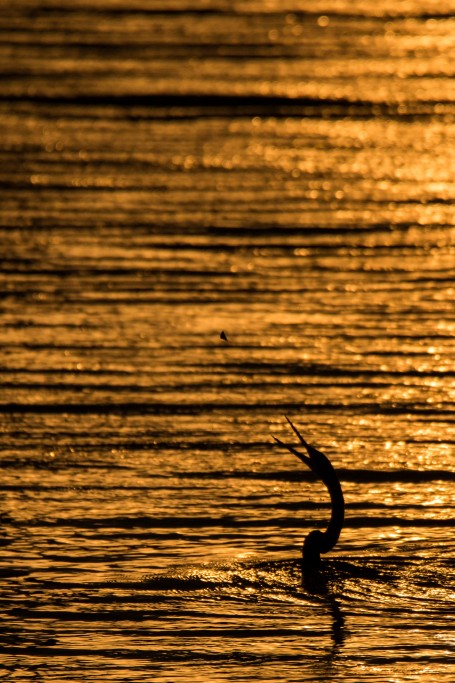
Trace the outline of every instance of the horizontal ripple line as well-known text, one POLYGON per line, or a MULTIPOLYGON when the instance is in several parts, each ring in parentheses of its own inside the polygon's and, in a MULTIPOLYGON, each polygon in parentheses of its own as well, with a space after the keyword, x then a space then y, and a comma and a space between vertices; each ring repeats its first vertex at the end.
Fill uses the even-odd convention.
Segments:
POLYGON ((168 109, 172 112, 161 111, 161 117, 168 119, 170 114, 177 118, 184 116, 198 117, 218 115, 224 118, 265 113, 279 116, 302 115, 320 117, 322 107, 326 118, 330 114, 336 118, 345 116, 348 108, 350 116, 369 117, 373 115, 389 116, 394 115, 402 119, 407 115, 423 115, 434 116, 434 107, 444 105, 451 111, 455 111, 455 103, 449 98, 434 99, 430 97, 423 101, 383 102, 357 98, 292 97, 269 95, 219 95, 215 93, 181 95, 170 93, 135 95, 119 92, 118 94, 110 92, 97 95, 89 92, 85 95, 80 89, 75 96, 72 91, 55 93, 42 91, 36 93, 10 92, 0 97, 0 101, 17 102, 30 101, 41 103, 107 105, 114 105, 168 109))
MULTIPOLYGON (((262 519, 247 519, 231 517, 156 517, 142 516, 140 517, 71 518, 40 519, 21 521, 7 521, 11 525, 19 527, 69 527, 97 529, 102 528, 174 529, 205 528, 268 528, 272 527, 287 528, 308 527, 307 521, 298 519, 281 517, 262 519)), ((425 526, 450 527, 455 527, 455 518, 449 519, 442 519, 420 518, 407 519, 395 516, 381 517, 362 516, 352 517, 346 516, 344 527, 349 528, 386 526, 419 527, 425 526)))
MULTIPOLYGON (((128 402, 122 403, 100 403, 86 404, 78 403, 56 404, 36 403, 32 404, 16 403, 6 403, 0 404, 0 414, 24 413, 29 414, 102 414, 122 414, 137 415, 152 414, 161 415, 168 414, 193 415, 202 412, 210 412, 222 410, 255 410, 259 407, 257 403, 220 401, 200 402, 193 401, 190 405, 185 405, 173 403, 128 402)), ((290 410, 302 409, 323 412, 336 410, 341 411, 354 411, 358 413, 368 413, 372 411, 376 414, 403 414, 407 413, 433 415, 455 415, 455 409, 435 405, 429 406, 423 402, 416 404, 393 404, 379 405, 375 403, 318 403, 314 404, 276 401, 268 403, 262 401, 260 405, 263 411, 290 410)))
MULTIPOLYGON (((455 471, 443 470, 384 470, 352 469, 336 468, 340 481, 373 483, 378 482, 417 482, 438 480, 455 481, 455 471)), ((284 470, 268 472, 248 471, 228 471, 190 472, 180 472, 172 475, 176 477, 196 479, 202 478, 219 479, 227 478, 242 479, 258 479, 300 482, 314 481, 318 478, 310 472, 296 470, 292 471, 284 470)))

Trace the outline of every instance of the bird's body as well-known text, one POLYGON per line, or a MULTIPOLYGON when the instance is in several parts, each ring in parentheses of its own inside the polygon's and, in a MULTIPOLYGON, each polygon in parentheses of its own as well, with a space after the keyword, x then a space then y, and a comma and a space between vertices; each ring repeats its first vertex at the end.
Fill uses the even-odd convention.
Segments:
POLYGON ((335 545, 338 540, 344 521, 344 498, 340 483, 332 464, 326 456, 305 441, 298 430, 288 418, 286 418, 297 437, 306 450, 308 455, 303 454, 291 446, 285 444, 279 439, 274 437, 279 444, 295 455, 311 469, 323 482, 329 491, 332 507, 331 518, 325 531, 315 530, 310 532, 304 541, 302 553, 304 571, 313 571, 318 569, 321 563, 320 555, 330 551, 335 545))

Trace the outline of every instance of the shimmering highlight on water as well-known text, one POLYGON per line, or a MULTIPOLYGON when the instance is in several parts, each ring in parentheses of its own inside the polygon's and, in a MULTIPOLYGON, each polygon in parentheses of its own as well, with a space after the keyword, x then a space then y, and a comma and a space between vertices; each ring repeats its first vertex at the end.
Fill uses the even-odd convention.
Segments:
POLYGON ((446 2, 310 2, 223 2, 90 0, 19 2, 2 8, 0 123, 0 230, 2 269, 0 423, 1 427, 3 616, 0 642, 2 679, 178 681, 452 681, 454 676, 453 415, 454 252, 453 173, 454 161, 453 8, 446 2), (284 413, 296 421, 307 439, 327 454, 338 471, 346 498, 346 527, 319 576, 302 579, 299 550, 306 532, 325 524, 330 512, 325 487, 273 443, 272 435, 291 441, 284 413))

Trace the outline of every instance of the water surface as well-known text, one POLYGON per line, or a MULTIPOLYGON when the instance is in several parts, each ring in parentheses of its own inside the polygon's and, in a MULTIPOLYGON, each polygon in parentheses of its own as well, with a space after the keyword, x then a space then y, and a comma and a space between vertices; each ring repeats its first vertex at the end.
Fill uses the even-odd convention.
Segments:
POLYGON ((454 676, 453 410, 454 254, 453 170, 454 165, 453 6, 443 2, 310 2, 218 2, 20 1, 1 9, 1 51, 0 235, 2 260, 1 353, 2 622, 0 675, 3 680, 180 681, 452 681, 454 676), (329 519, 328 493, 292 455, 281 452, 271 435, 293 442, 283 414, 291 415, 307 439, 329 455, 340 476, 347 504, 345 529, 319 576, 302 578, 299 549, 306 533, 329 519))

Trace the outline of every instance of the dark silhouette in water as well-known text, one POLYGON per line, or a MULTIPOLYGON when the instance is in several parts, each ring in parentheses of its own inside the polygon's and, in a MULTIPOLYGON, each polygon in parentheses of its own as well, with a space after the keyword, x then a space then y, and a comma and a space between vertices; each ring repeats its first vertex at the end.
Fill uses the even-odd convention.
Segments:
POLYGON ((325 455, 307 443, 292 422, 286 417, 289 424, 309 455, 303 454, 293 447, 285 444, 277 437, 273 437, 277 443, 295 455, 311 469, 323 482, 329 491, 332 507, 331 517, 327 528, 323 533, 319 530, 311 531, 305 539, 303 545, 303 571, 315 571, 321 566, 321 553, 327 553, 334 547, 338 540, 344 522, 344 499, 340 483, 333 466, 325 455))

